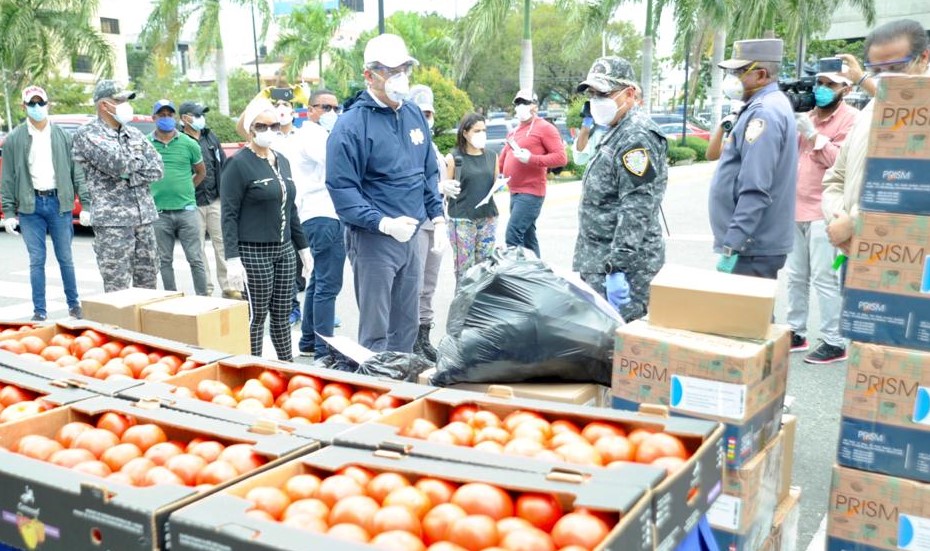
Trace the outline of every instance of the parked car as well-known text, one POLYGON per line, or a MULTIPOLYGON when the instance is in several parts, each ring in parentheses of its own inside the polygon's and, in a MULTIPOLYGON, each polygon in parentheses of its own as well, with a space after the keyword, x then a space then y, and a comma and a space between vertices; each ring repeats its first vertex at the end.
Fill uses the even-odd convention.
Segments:
MULTIPOLYGON (((669 140, 676 141, 680 141, 682 137, 682 122, 676 123, 668 123, 659 125, 660 130, 664 133, 669 140)), ((711 135, 709 131, 702 129, 691 123, 687 123, 686 128, 686 135, 695 137, 709 142, 711 135)))
POLYGON ((492 151, 496 154, 500 154, 505 144, 507 135, 517 126, 514 120, 496 119, 486 120, 487 138, 486 149, 492 151))

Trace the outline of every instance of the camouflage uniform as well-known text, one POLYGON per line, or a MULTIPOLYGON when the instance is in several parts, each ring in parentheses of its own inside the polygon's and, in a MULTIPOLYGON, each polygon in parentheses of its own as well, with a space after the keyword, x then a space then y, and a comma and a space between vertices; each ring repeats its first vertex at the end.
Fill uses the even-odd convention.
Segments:
MULTIPOLYGON (((84 168, 87 184, 92 197, 92 223, 95 233, 94 249, 106 293, 131 287, 156 288, 158 268, 157 249, 153 225, 157 214, 149 184, 162 178, 163 168, 161 157, 149 141, 138 129, 125 125, 115 130, 99 118, 79 129, 74 135, 73 156, 84 168)), ((127 93, 114 81, 99 82, 94 95, 94 101, 127 93)))
MULTIPOLYGON (((620 313, 627 322, 644 316, 647 308, 650 282, 665 262, 665 248, 659 217, 659 210, 667 182, 667 146, 665 137, 648 116, 639 107, 633 107, 618 123, 604 134, 584 173, 579 211, 579 229, 573 260, 573 270, 580 273, 583 280, 606 298, 605 281, 606 273, 624 272, 630 288, 630 303, 621 308, 620 313)), ((631 66, 624 59, 610 57, 597 60, 587 80, 579 86, 580 92, 589 86, 603 92, 629 84, 634 78, 631 66)))

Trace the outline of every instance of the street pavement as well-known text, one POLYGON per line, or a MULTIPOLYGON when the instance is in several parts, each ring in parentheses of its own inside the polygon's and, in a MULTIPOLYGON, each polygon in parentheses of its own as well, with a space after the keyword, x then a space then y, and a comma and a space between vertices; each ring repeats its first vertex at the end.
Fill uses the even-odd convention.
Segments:
MULTIPOLYGON (((792 357, 788 393, 793 399, 789 410, 799 417, 793 484, 803 489, 798 548, 819 551, 823 544, 811 541, 821 524, 828 498, 831 469, 834 459, 846 364, 816 366, 802 363, 800 353, 792 357)), ((667 262, 713 270, 716 259, 711 250, 712 242, 707 210, 707 194, 715 163, 672 168, 663 207, 670 234, 667 238, 667 262)), ((577 226, 577 205, 580 193, 580 181, 550 184, 546 201, 537 225, 543 259, 555 266, 570 269, 577 226)), ((0 320, 27 319, 32 315, 28 257, 20 237, 0 232, 0 320)), ((83 297, 104 291, 92 248, 93 237, 89 230, 78 228, 74 244, 74 253, 79 290, 83 297)), ((434 306, 436 312, 432 340, 437 343, 443 334, 449 305, 454 291, 454 278, 448 254, 442 265, 434 306)), ((354 299, 352 273, 347 265, 344 288, 337 301, 337 313, 343 322, 335 333, 355 339, 359 314, 354 299)), ((48 308, 51 318, 68 315, 59 272, 49 245, 49 259, 46 266, 48 308)), ((193 295, 193 285, 184 256, 177 246, 174 264, 180 290, 193 295)), ((507 195, 499 193, 495 198, 501 213, 497 239, 502 243, 509 205, 507 195)), ((782 275, 776 307, 776 319, 784 323, 787 294, 782 275)), ((816 343, 818 321, 816 304, 812 304, 811 342, 816 343)), ((267 338, 262 356, 273 358, 275 354, 267 338)), ((213 255, 208 244, 208 261, 213 262, 213 255)), ((295 353, 299 331, 294 330, 295 353)))

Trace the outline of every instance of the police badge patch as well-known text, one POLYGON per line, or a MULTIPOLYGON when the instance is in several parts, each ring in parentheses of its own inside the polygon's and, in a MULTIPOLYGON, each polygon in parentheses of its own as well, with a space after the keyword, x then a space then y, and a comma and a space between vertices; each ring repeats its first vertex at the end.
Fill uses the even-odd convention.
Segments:
POLYGON ((645 149, 641 148, 637 148, 629 151, 622 156, 622 162, 625 168, 631 173, 637 176, 643 176, 649 168, 649 158, 645 149))
POLYGON ((765 128, 765 120, 756 118, 748 122, 745 132, 745 140, 752 145, 762 134, 765 128))

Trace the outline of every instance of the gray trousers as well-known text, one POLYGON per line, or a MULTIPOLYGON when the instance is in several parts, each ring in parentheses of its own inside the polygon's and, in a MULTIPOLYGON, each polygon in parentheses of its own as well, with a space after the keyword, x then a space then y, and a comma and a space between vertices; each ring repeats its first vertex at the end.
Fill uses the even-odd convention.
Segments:
POLYGON ((796 222, 794 246, 787 259, 788 295, 787 322, 794 333, 807 337, 810 291, 813 287, 819 300, 821 338, 828 344, 839 347, 845 347, 845 342, 839 331, 840 317, 842 302, 838 273, 832 267, 837 251, 830 243, 826 231, 826 223, 822 220, 808 222, 796 222))
POLYGON ((232 290, 227 281, 227 274, 224 244, 221 225, 221 204, 219 198, 208 205, 197 207, 201 228, 201 252, 204 262, 207 284, 207 295, 213 295, 213 284, 211 271, 206 252, 206 235, 208 234, 213 247, 216 265, 217 278, 221 291, 228 291, 232 290))
POLYGON ((432 251, 434 240, 434 227, 431 221, 427 221, 422 226, 416 237, 418 242, 421 267, 423 275, 422 286, 419 297, 419 324, 424 325, 431 324, 434 318, 434 313, 432 305, 433 298, 437 284, 439 271, 443 255, 432 251))
POLYGON ((401 243, 389 236, 348 227, 346 231, 346 252, 354 272, 354 284, 359 314, 358 342, 374 352, 390 351, 411 353, 417 336, 419 322, 418 313, 419 295, 422 273, 417 234, 407 243, 401 243))
POLYGON ((207 281, 201 245, 202 232, 198 213, 196 209, 186 210, 160 211, 159 218, 154 222, 155 237, 157 245, 160 269, 163 285, 166 290, 176 291, 177 287, 173 267, 173 255, 176 240, 180 241, 184 254, 191 269, 195 293, 203 296, 207 295, 207 281))

